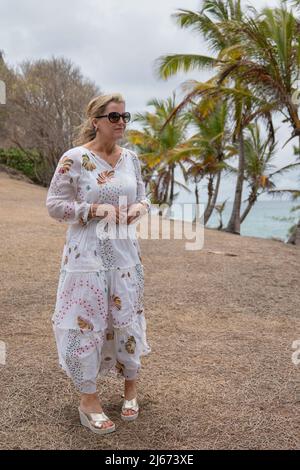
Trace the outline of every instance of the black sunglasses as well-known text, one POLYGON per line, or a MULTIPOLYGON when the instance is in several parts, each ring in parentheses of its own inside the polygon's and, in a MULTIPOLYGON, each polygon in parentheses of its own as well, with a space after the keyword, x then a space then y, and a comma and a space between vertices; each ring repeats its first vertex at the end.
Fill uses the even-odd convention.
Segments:
POLYGON ((99 118, 108 117, 109 121, 113 123, 119 122, 120 118, 122 117, 122 118, 125 123, 129 122, 131 118, 131 114, 128 112, 121 114, 117 112, 110 112, 109 114, 100 116, 96 116, 96 118, 99 118))

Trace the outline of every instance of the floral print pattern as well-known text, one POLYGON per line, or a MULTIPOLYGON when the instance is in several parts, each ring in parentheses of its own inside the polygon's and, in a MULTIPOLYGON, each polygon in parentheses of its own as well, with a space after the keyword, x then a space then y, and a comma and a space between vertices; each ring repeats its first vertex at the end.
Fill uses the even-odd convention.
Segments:
POLYGON ((125 347, 126 351, 130 354, 134 354, 136 346, 136 341, 134 336, 129 336, 125 345, 125 347))
POLYGON ((92 170, 96 169, 96 165, 92 162, 87 154, 83 154, 85 155, 82 155, 82 165, 85 170, 90 171, 94 171, 92 170))
POLYGON ((120 297, 113 295, 111 299, 112 299, 112 302, 115 308, 118 308, 116 309, 121 310, 122 306, 122 303, 120 297))
POLYGON ((78 316, 77 318, 77 322, 81 331, 84 330, 93 330, 94 328, 93 324, 89 320, 82 318, 84 317, 78 316))
POLYGON ((100 186, 100 184, 104 184, 110 181, 114 176, 114 170, 108 170, 104 171, 99 174, 98 173, 97 182, 100 186))
POLYGON ((122 196, 126 196, 128 205, 142 200, 148 203, 149 211, 151 203, 145 193, 145 188, 141 175, 139 159, 135 153, 126 149, 122 149, 122 155, 114 168, 84 147, 76 147, 65 152, 59 161, 48 191, 46 205, 50 216, 61 222, 66 222, 68 226, 62 257, 55 308, 52 318, 53 329, 56 339, 59 361, 62 368, 73 381, 77 389, 83 393, 95 393, 97 376, 111 374, 117 377, 131 379, 136 378, 141 366, 141 356, 149 354, 151 350, 146 337, 146 325, 143 302, 144 274, 139 243, 135 235, 135 227, 132 223, 130 236, 124 239, 111 237, 105 224, 99 226, 97 219, 88 220, 87 216, 92 203, 106 203, 118 205, 122 196))
MULTIPOLYGON (((68 173, 66 172, 70 171, 71 165, 73 164, 73 160, 66 156, 64 157, 63 157, 59 164, 58 173, 63 174, 68 173)), ((70 179, 70 183, 71 181, 73 179, 70 179)))

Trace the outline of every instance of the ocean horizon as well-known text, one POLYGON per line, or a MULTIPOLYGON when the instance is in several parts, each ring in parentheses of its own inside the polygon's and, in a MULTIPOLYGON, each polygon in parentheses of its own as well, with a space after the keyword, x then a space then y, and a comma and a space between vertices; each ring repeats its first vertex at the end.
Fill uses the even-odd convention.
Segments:
MULTIPOLYGON (((281 200, 258 200, 253 207, 242 224, 240 232, 241 236, 250 236, 262 238, 272 238, 279 239, 286 242, 289 236, 288 230, 294 223, 298 222, 299 214, 290 212, 291 208, 297 205, 297 201, 281 200), (277 220, 281 218, 291 218, 291 220, 277 220)), ((183 203, 176 202, 165 214, 169 219, 192 221, 194 217, 195 207, 191 202, 183 203)), ((231 214, 233 202, 228 200, 222 215, 223 225, 224 229, 227 225, 231 214)), ((219 217, 215 209, 206 225, 207 228, 217 228, 219 225, 219 217)), ((248 204, 242 202, 241 210, 241 214, 248 204)), ((206 203, 203 203, 204 207, 206 203)))

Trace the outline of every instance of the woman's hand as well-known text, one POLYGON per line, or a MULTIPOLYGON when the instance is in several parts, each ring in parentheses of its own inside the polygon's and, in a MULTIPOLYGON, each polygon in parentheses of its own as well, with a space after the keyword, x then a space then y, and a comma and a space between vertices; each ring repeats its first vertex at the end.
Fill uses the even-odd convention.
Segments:
POLYGON ((127 224, 129 224, 140 219, 142 216, 148 212, 147 209, 143 203, 132 203, 134 204, 130 205, 127 213, 127 224))
POLYGON ((96 218, 103 219, 105 218, 107 222, 114 222, 118 224, 122 223, 129 224, 138 220, 145 214, 147 213, 147 207, 142 203, 134 203, 129 206, 123 205, 119 206, 115 206, 111 204, 91 204, 90 214, 89 218, 96 218))
POLYGON ((127 206, 123 205, 119 207, 120 206, 115 206, 111 204, 98 204, 94 203, 96 204, 91 204, 89 216, 89 219, 95 218, 104 219, 109 223, 114 222, 117 224, 122 223, 127 223, 127 206))

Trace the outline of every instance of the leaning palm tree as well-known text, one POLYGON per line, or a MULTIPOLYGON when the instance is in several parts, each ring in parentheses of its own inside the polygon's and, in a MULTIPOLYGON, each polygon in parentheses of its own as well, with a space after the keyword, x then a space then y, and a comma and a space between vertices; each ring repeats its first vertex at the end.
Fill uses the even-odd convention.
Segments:
POLYGON ((227 199, 220 204, 216 204, 214 208, 218 215, 219 219, 219 226, 217 228, 218 230, 222 230, 223 226, 223 221, 222 216, 225 209, 226 204, 228 199, 227 199))
MULTIPOLYGON (((291 208, 290 212, 297 212, 296 216, 299 222, 295 222, 289 229, 288 232, 289 239, 288 237, 287 243, 298 245, 300 245, 300 220, 299 215, 300 207, 299 203, 291 208)), ((300 193, 299 189, 294 189, 288 188, 290 189, 273 189, 268 192, 274 197, 281 197, 285 195, 290 195, 292 201, 300 200, 300 193)), ((294 221, 294 217, 283 217, 279 218, 276 218, 276 220, 285 221, 294 221)))
MULTIPOLYGON (((300 38, 299 34, 300 26, 299 19, 295 17, 292 10, 288 10, 287 3, 282 1, 279 8, 264 8, 259 16, 253 8, 255 17, 250 17, 240 22, 224 22, 221 28, 224 34, 233 35, 243 47, 244 55, 230 61, 226 64, 221 64, 220 82, 229 77, 237 77, 254 91, 255 95, 275 104, 273 109, 282 113, 285 122, 289 123, 292 129, 291 136, 286 143, 293 138, 298 137, 300 146, 300 118, 298 106, 298 100, 295 100, 295 93, 299 92, 298 88, 300 72, 300 38)), ((299 231, 300 223, 297 228, 299 231)))
MULTIPOLYGON (((233 233, 240 233, 240 214, 243 185, 245 178, 245 155, 244 132, 251 121, 259 116, 264 120, 268 133, 268 141, 273 142, 275 137, 272 119, 270 111, 274 105, 273 103, 264 103, 252 95, 250 91, 243 87, 236 81, 235 88, 231 87, 218 86, 218 77, 214 77, 204 83, 193 81, 191 80, 182 84, 185 91, 189 90, 187 94, 183 100, 168 118, 164 125, 167 125, 170 119, 189 104, 191 101, 200 96, 201 102, 197 104, 196 109, 203 103, 209 102, 212 110, 214 105, 217 112, 218 103, 223 103, 229 111, 227 114, 227 121, 232 129, 231 136, 232 140, 231 151, 231 156, 238 155, 238 168, 237 172, 231 171, 237 174, 237 180, 232 211, 226 230, 233 233)), ((201 119, 208 123, 208 117, 203 118, 203 115, 201 119)), ((197 171, 197 167, 192 170, 193 176, 197 171)), ((207 221, 211 212, 208 208, 207 221)), ((212 122, 207 125, 213 125, 213 120, 212 122)), ((211 207, 213 210, 214 202, 211 207)), ((209 182, 209 187, 211 186, 211 182, 209 182)), ((205 149, 201 149, 203 150, 205 155, 205 149)))
MULTIPOLYGON (((295 216, 285 217, 279 219, 279 220, 292 221, 295 223, 289 228, 288 233, 289 239, 288 237, 287 243, 295 244, 296 245, 300 245, 300 216, 299 218, 300 205, 298 204, 291 208, 290 212, 295 214, 295 216), (294 222, 296 215, 296 221, 298 217, 298 222, 294 222)), ((292 189, 293 188, 281 189, 275 188, 277 189, 272 189, 268 192, 274 197, 281 197, 286 195, 290 196, 292 201, 299 201, 300 197, 300 190, 296 188, 292 189)), ((300 165, 300 149, 295 146, 293 148, 297 163, 294 165, 300 165)))
POLYGON ((299 167, 300 163, 292 163, 274 171, 275 165, 271 164, 275 156, 277 143, 274 141, 267 138, 262 138, 261 129, 256 119, 255 123, 251 124, 247 127, 247 133, 245 139, 245 179, 248 183, 249 189, 249 194, 245 202, 247 202, 247 206, 241 216, 241 223, 243 222, 261 195, 275 189, 276 185, 274 181, 274 176, 281 175, 298 167, 299 167))
MULTIPOLYGON (((201 11, 197 12, 186 10, 181 10, 174 15, 179 25, 184 28, 191 28, 203 36, 207 41, 210 48, 217 57, 210 57, 202 55, 170 55, 157 58, 157 69, 158 77, 166 79, 180 70, 188 71, 194 68, 202 69, 225 66, 241 55, 240 46, 236 48, 236 41, 233 35, 223 31, 221 27, 224 23, 232 22, 238 24, 243 20, 244 14, 241 8, 241 2, 230 0, 225 1, 215 0, 205 0, 201 11)), ((249 115, 253 119, 257 114, 262 113, 270 120, 268 105, 261 109, 252 110, 254 103, 253 98, 246 86, 241 84, 239 78, 235 76, 233 89, 221 89, 219 77, 216 84, 213 77, 204 84, 195 82, 193 90, 189 91, 182 102, 174 112, 179 112, 181 108, 197 96, 209 95, 232 94, 232 112, 235 123, 233 135, 233 141, 238 143, 239 154, 238 171, 233 208, 231 216, 227 227, 227 231, 240 234, 240 213, 244 174, 244 142, 243 129, 250 122, 249 115)))
POLYGON ((228 116, 227 103, 224 101, 214 102, 212 108, 209 108, 212 104, 211 100, 203 99, 198 105, 193 107, 191 111, 187 113, 191 123, 195 128, 196 131, 189 141, 194 147, 196 154, 196 160, 190 162, 191 164, 187 171, 187 175, 192 177, 196 185, 196 203, 198 208, 199 201, 198 184, 202 179, 207 178, 207 204, 204 211, 204 225, 206 225, 212 213, 216 203, 220 186, 222 172, 227 170, 231 171, 232 169, 226 161, 236 153, 236 149, 230 144, 230 134, 228 122, 228 116))
POLYGON ((236 44, 242 44, 242 54, 229 58, 226 64, 220 64, 220 83, 229 76, 233 79, 237 77, 241 82, 246 84, 254 92, 256 96, 267 102, 272 102, 276 108, 293 129, 291 137, 300 136, 300 121, 298 109, 298 104, 293 101, 293 94, 297 90, 300 68, 300 48, 299 21, 287 7, 285 2, 281 2, 280 8, 264 8, 260 14, 253 8, 254 16, 246 18, 240 21, 232 21, 224 22, 220 27, 223 33, 235 38, 236 44))

